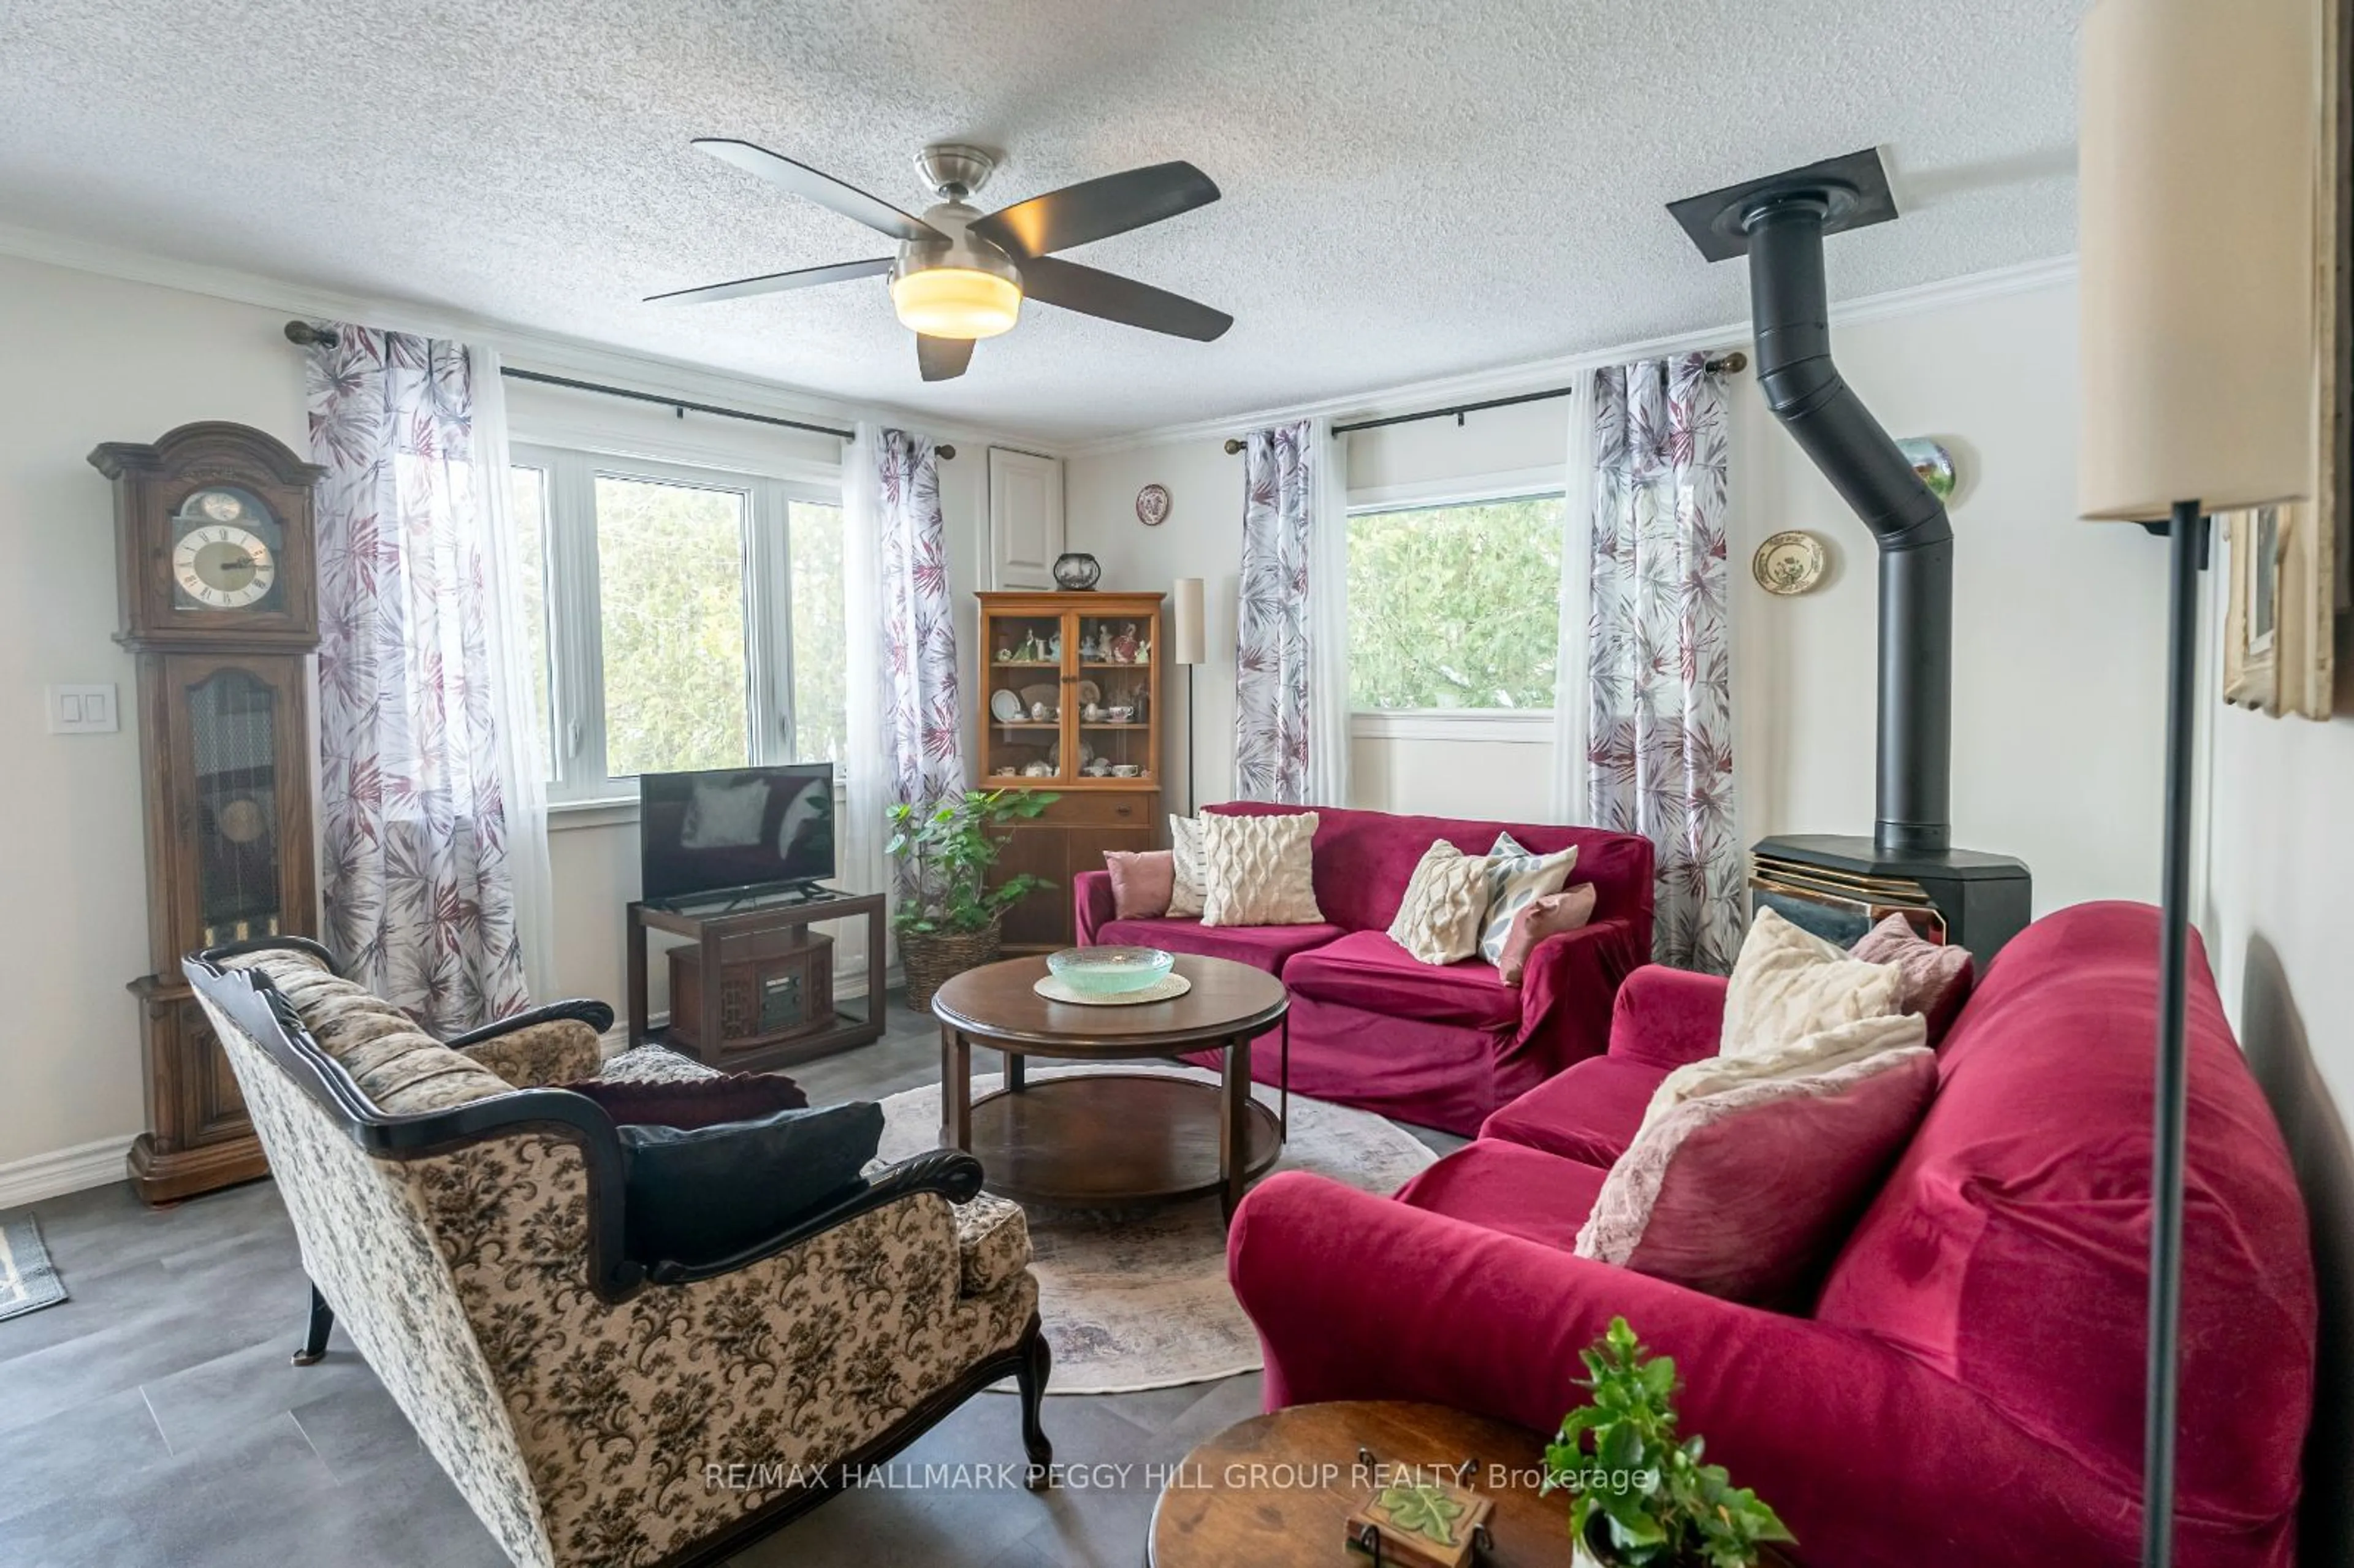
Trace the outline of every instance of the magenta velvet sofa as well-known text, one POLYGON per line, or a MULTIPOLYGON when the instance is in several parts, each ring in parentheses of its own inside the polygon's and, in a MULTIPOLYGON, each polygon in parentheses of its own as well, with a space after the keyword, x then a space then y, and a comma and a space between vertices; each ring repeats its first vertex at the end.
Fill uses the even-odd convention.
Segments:
MULTIPOLYGON (((1618 1313, 1680 1365, 1683 1426, 1781 1512, 1808 1563, 1915 1568, 2133 1564, 2139 1546, 2158 916, 2147 906, 2078 906, 2039 921, 2004 948, 1941 1046, 1938 1097, 1799 1317, 1734 1304, 1573 1255, 1575 1237, 1614 1157, 1638 1125, 1648 1084, 1716 1046, 1724 982, 1654 967, 1621 989, 1608 1054, 1556 1077, 1490 1119, 1485 1133, 1385 1200, 1300 1172, 1272 1175, 1239 1206, 1229 1237, 1230 1277, 1265 1343, 1267 1405, 1359 1398, 1428 1399, 1549 1431, 1577 1398, 1578 1354, 1618 1313)), ((2306 1215, 2278 1128, 2230 1033, 2200 952, 2191 991, 2177 1562, 2186 1568, 2289 1568, 2301 1450, 2314 1401, 2317 1304, 2306 1215)))
MULTIPOLYGON (((1606 1046, 1614 996, 1621 980, 1650 958, 1654 850, 1646 838, 1589 829, 1320 809, 1312 847, 1314 888, 1324 925, 1204 927, 1198 919, 1116 919, 1108 874, 1085 872, 1074 880, 1076 929, 1080 945, 1138 944, 1246 962, 1281 977, 1290 993, 1289 1086, 1309 1096, 1469 1136, 1499 1107, 1606 1046), (1527 850, 1548 854, 1575 845, 1580 853, 1570 881, 1594 883, 1597 904, 1590 925, 1539 944, 1518 988, 1503 986, 1494 967, 1478 959, 1442 968, 1418 962, 1386 937, 1416 864, 1439 837, 1479 856, 1506 831, 1527 850)), ((1253 1075, 1271 1083, 1278 1072, 1275 1033, 1254 1049, 1253 1075)), ((1216 813, 1276 814, 1299 808, 1235 802, 1204 809, 1216 813)))

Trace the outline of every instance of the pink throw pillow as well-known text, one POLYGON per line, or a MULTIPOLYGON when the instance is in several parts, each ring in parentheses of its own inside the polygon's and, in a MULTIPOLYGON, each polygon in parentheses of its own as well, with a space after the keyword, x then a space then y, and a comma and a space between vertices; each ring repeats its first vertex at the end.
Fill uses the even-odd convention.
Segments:
POLYGON ((1144 852, 1105 851, 1104 859, 1111 880, 1116 919, 1160 918, 1167 914, 1174 887, 1174 866, 1172 851, 1160 850, 1144 852))
POLYGON ((1900 971, 1900 1005, 1903 1012, 1922 1015, 1927 1027, 1927 1044, 1933 1048, 1939 1044, 1967 1000, 1974 982, 1974 959, 1966 948, 1931 942, 1919 936, 1901 914, 1891 914, 1851 947, 1850 957, 1866 962, 1897 964, 1900 971))
POLYGON ((1613 1167, 1575 1243, 1575 1255, 1621 1266, 1729 1300, 1782 1308, 1803 1302, 1913 1133, 1937 1087, 1936 1055, 1924 1045, 1885 1050, 1818 1074, 1760 1079, 1682 1102, 1651 1117, 1613 1167))
POLYGON ((1587 882, 1530 901, 1515 914, 1498 962, 1500 980, 1507 986, 1521 985, 1528 958, 1536 945, 1547 937, 1581 928, 1590 922, 1597 900, 1595 885, 1587 882))

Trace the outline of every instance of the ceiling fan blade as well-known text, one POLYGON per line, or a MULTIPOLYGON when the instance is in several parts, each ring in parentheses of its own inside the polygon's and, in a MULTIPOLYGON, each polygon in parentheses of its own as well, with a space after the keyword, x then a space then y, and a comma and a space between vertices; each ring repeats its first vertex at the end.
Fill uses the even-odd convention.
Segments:
POLYGON ((1188 162, 1173 161, 1087 181, 1018 203, 974 222, 969 229, 1018 257, 1033 257, 1059 251, 1160 221, 1217 200, 1221 193, 1208 176, 1188 162))
POLYGON ((945 240, 946 237, 938 229, 890 204, 812 168, 748 143, 726 138, 702 138, 692 143, 696 148, 756 175, 793 195, 813 201, 901 241, 945 240))
POLYGON ((646 302, 702 303, 814 286, 862 277, 888 273, 894 263, 889 257, 826 265, 730 281, 646 296, 646 302))
POLYGON ((955 378, 964 374, 972 356, 975 340, 946 338, 919 334, 917 340, 919 367, 923 381, 931 382, 955 378))
POLYGON ((1068 310, 1164 334, 1207 342, 1220 337, 1234 323, 1230 314, 1128 278, 1049 257, 1033 257, 1019 263, 1026 297, 1068 310))

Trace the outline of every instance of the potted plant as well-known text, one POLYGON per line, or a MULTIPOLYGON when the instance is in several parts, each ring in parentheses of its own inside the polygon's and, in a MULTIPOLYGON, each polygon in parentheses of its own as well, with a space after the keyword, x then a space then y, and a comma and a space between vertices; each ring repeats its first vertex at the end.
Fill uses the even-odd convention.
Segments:
POLYGON ((1011 823, 1037 817, 1057 798, 1050 792, 1002 789, 967 792, 926 812, 905 804, 890 807, 887 853, 908 865, 907 883, 893 915, 911 1009, 928 1011, 934 991, 955 973, 995 960, 1000 955, 1001 924, 1004 911, 1034 889, 1049 885, 1045 879, 1023 872, 990 885, 989 874, 1011 836, 1011 823))
POLYGON ((1678 1438, 1671 1398, 1679 1387, 1673 1358, 1649 1356, 1624 1318, 1613 1318, 1604 1339, 1581 1353, 1590 1375, 1580 1382, 1592 1399, 1565 1415, 1555 1441, 1547 1446, 1543 1490, 1567 1489, 1574 1497, 1570 1520, 1576 1564, 1586 1568, 1754 1568, 1765 1543, 1793 1540, 1772 1509, 1748 1489, 1734 1487, 1723 1467, 1702 1463, 1702 1439, 1678 1438))

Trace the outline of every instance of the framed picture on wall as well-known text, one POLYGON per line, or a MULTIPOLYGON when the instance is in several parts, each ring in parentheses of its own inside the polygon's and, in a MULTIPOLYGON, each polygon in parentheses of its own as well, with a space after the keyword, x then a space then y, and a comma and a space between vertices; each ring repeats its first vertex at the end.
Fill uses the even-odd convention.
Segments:
POLYGON ((2354 453, 2349 432, 2354 426, 2354 159, 2348 155, 2349 131, 2354 129, 2354 41, 2346 24, 2349 0, 2315 0, 2322 19, 2324 58, 2328 61, 2317 176, 2314 414, 2317 463, 2312 501, 2228 514, 2221 521, 2230 543, 2231 581, 2224 630, 2224 700, 2264 712, 2327 720, 2333 713, 2337 618, 2349 608, 2349 522, 2354 518, 2354 453))

